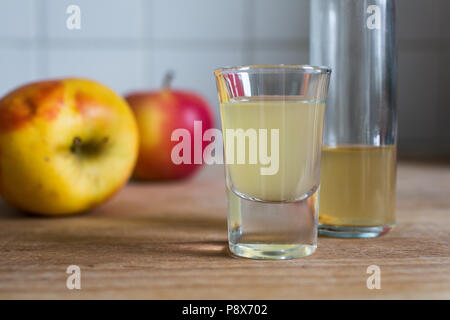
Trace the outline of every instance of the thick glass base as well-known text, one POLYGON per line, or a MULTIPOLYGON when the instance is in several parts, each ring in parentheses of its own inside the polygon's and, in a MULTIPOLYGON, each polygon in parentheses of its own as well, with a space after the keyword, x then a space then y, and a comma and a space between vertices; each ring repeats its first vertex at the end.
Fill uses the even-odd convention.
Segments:
POLYGON ((324 236, 346 238, 373 238, 381 236, 387 233, 394 228, 395 224, 385 225, 381 226, 367 227, 362 227, 340 226, 336 226, 321 224, 319 224, 319 234, 324 236))
POLYGON ((298 258, 308 256, 312 254, 316 250, 316 246, 308 245, 303 245, 299 244, 295 245, 280 245, 272 244, 274 245, 264 244, 231 244, 230 242, 229 247, 232 253, 240 257, 255 259, 270 259, 281 260, 298 258))
POLYGON ((228 208, 229 246, 232 253, 241 257, 257 259, 290 259, 308 256, 315 251, 317 244, 317 222, 318 190, 298 201, 290 202, 270 202, 256 201, 244 198, 228 189, 228 208))

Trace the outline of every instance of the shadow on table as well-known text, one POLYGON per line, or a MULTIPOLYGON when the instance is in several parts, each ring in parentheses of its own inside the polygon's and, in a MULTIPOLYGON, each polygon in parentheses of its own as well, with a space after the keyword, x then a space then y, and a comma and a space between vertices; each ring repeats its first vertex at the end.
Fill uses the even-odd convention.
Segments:
MULTIPOLYGON (((168 259, 188 257, 230 257, 227 244, 227 232, 226 217, 200 215, 194 212, 184 214, 167 212, 156 215, 139 213, 108 216, 104 211, 100 214, 92 213, 72 216, 47 218, 28 214, 12 208, 1 202, 0 207, 0 220, 4 225, 4 229, 0 233, 0 238, 14 236, 17 242, 17 250, 23 250, 29 246, 35 248, 52 248, 53 254, 60 256, 86 256, 86 263, 99 263, 105 259, 109 262, 120 261, 125 264, 128 258, 143 258, 154 257, 158 259, 168 259)), ((41 252, 32 250, 28 253, 32 256, 41 252)), ((15 251, 13 244, 8 251, 15 251)))

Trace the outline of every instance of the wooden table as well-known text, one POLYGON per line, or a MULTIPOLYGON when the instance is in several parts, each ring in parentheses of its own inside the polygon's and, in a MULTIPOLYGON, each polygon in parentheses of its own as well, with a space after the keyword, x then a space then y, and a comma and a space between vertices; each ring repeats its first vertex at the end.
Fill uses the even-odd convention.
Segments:
POLYGON ((154 184, 131 183, 109 202, 90 213, 68 218, 38 218, 25 215, 0 202, 0 298, 125 298, 174 299, 286 299, 323 298, 328 299, 357 298, 450 298, 450 166, 413 163, 401 163, 398 174, 398 226, 392 233, 376 239, 352 240, 319 237, 319 249, 310 257, 288 261, 256 261, 231 257, 227 249, 226 212, 223 172, 221 167, 208 167, 194 178, 180 183, 154 184), (77 264, 81 270, 81 290, 67 290, 66 285, 66 267, 77 264), (381 268, 381 290, 368 290, 366 268, 373 263, 381 268))

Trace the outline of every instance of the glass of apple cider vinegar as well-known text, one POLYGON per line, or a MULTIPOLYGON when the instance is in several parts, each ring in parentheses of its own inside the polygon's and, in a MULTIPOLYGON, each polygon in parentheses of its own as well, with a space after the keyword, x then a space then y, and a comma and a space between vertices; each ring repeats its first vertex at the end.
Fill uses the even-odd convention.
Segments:
POLYGON ((258 259, 288 259, 311 255, 316 249, 317 239, 320 165, 325 104, 331 70, 326 67, 318 67, 295 65, 262 65, 218 69, 215 73, 219 98, 222 129, 224 140, 224 151, 227 197, 228 201, 228 224, 229 246, 232 253, 239 256, 258 259))
POLYGON ((311 1, 310 56, 312 63, 329 65, 333 70, 326 109, 321 171, 321 187, 319 225, 319 233, 328 236, 363 238, 375 237, 386 233, 395 226, 396 175, 396 120, 395 91, 396 79, 395 16, 395 1, 375 0, 370 2, 355 0, 342 1, 336 0, 311 1))

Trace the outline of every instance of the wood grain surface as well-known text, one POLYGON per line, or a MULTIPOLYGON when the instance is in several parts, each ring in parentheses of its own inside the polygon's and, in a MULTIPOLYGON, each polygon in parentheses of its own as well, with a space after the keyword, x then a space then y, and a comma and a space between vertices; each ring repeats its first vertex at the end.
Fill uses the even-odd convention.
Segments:
POLYGON ((208 167, 193 179, 178 183, 164 183, 147 184, 131 182, 112 200, 92 212, 73 217, 61 218, 42 218, 25 215, 0 202, 0 298, 51 299, 97 299, 112 298, 155 299, 314 299, 346 299, 385 298, 450 299, 450 165, 400 163, 398 174, 397 216, 398 226, 388 235, 375 239, 357 240, 320 237, 318 250, 310 257, 287 261, 257 261, 232 257, 227 250, 226 201, 222 167, 208 167), (77 264, 81 269, 81 290, 67 290, 66 285, 66 267, 77 264), (381 269, 381 290, 370 290, 366 288, 367 266, 377 264, 381 269))

